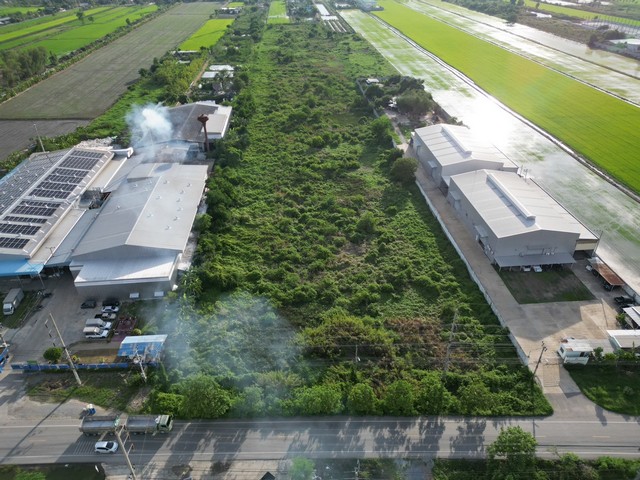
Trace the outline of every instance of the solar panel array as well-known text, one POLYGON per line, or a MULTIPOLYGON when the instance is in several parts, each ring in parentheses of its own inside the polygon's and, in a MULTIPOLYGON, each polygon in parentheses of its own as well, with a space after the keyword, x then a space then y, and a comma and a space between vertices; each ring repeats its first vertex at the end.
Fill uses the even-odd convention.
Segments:
POLYGON ((0 237, 0 248, 21 249, 28 243, 29 239, 9 237, 0 237))
POLYGON ((26 200, 28 201, 23 201, 16 207, 10 212, 14 214, 31 215, 45 217, 51 217, 62 203, 30 201, 26 200))
POLYGON ((14 234, 33 235, 40 229, 40 226, 14 224, 2 222, 0 224, 0 233, 14 234))
POLYGON ((4 217, 5 221, 25 223, 30 223, 43 224, 49 221, 45 218, 33 218, 29 217, 15 216, 8 215, 4 217))
POLYGON ((50 228, 55 222, 50 220, 57 210, 67 208, 71 203, 66 201, 78 190, 80 185, 95 167, 102 161, 106 161, 112 154, 108 152, 82 150, 74 148, 73 149, 50 153, 35 154, 0 182, 0 235, 0 248, 22 249, 34 235, 44 228, 50 228))

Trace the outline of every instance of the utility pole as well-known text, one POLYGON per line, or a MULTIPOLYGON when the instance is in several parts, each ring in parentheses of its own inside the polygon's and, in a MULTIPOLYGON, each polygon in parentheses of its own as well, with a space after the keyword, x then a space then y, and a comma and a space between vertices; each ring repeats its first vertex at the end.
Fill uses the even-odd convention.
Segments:
MULTIPOLYGON (((130 476, 131 480, 138 480, 135 471, 135 469, 131 462, 129 455, 129 451, 126 449, 121 437, 119 429, 115 429, 115 434, 119 444, 122 448, 122 451, 125 457, 126 462, 131 472, 130 476)), ((133 448, 133 444, 132 446, 131 448, 133 448)))
MULTIPOLYGON (((52 322, 58 337, 60 340, 63 350, 66 355, 68 361, 75 378, 79 386, 82 386, 82 384, 77 371, 75 365, 69 352, 66 346, 55 321, 52 314, 49 312, 49 316, 52 322)), ((49 330, 48 324, 49 319, 47 319, 44 324, 47 329, 49 330)), ((49 335, 51 338, 51 332, 49 331, 49 335)), ((55 347, 55 341, 54 344, 55 347)))
MULTIPOLYGON (((532 416, 535 415, 535 411, 534 390, 535 376, 538 368, 541 362, 543 354, 547 349, 543 340, 542 344, 542 348, 540 354, 533 372, 531 386, 531 398, 532 416)), ((535 420, 534 425, 533 434, 535 439, 535 420)))
POLYGON ((143 357, 136 351, 136 353, 133 360, 134 365, 136 363, 140 366, 141 374, 142 377, 145 383, 147 382, 147 378, 143 363, 143 357))

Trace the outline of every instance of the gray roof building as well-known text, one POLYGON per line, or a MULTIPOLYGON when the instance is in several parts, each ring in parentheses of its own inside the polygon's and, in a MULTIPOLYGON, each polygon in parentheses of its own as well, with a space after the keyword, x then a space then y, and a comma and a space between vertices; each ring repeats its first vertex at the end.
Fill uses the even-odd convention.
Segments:
POLYGON ((480 170, 452 176, 449 183, 448 200, 492 261, 503 267, 534 265, 569 264, 574 262, 573 255, 576 250, 592 250, 597 246, 597 237, 531 179, 526 179, 512 172, 480 170))
POLYGON ((132 170, 127 179, 106 201, 100 213, 73 252, 70 268, 74 274, 76 287, 88 296, 105 296, 104 289, 108 287, 112 296, 120 298, 141 298, 159 296, 158 292, 170 291, 176 278, 178 262, 187 244, 191 230, 202 196, 207 176, 207 165, 184 165, 173 163, 141 164, 132 170))
POLYGON ((488 169, 517 172, 519 168, 496 147, 475 136, 468 127, 445 124, 438 124, 416 129, 412 137, 413 148, 418 159, 438 186, 444 189, 448 186, 450 176, 481 169, 488 169))

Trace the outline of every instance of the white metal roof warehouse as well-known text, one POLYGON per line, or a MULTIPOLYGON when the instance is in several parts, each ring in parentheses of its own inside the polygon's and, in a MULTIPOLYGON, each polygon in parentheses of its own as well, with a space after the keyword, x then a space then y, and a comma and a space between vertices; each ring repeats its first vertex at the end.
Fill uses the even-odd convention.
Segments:
POLYGON ((501 267, 536 265, 569 264, 574 262, 573 255, 576 250, 593 250, 597 245, 597 237, 531 179, 523 178, 515 173, 489 170, 479 170, 452 176, 450 180, 448 199, 461 219, 471 231, 489 258, 501 267))
POLYGON ((482 139, 475 136, 471 130, 464 126, 437 124, 416 129, 412 137, 412 143, 418 159, 438 186, 445 189, 449 182, 450 176, 471 171, 483 169, 490 169, 517 172, 519 168, 513 162, 496 147, 482 139))
POLYGON ((207 177, 207 165, 157 164, 142 164, 133 169, 126 182, 113 193, 102 208, 101 213, 80 241, 73 254, 70 268, 75 277, 76 288, 88 296, 104 296, 104 289, 107 285, 112 295, 119 298, 140 298, 163 295, 173 287, 177 271, 177 265, 186 246, 202 195, 207 177))

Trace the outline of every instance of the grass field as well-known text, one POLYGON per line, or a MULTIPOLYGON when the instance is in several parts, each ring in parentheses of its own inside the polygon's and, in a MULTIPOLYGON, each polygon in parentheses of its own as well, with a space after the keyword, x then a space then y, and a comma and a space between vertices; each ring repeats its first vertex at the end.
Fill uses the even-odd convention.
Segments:
POLYGON ((242 7, 244 6, 244 2, 241 2, 237 1, 235 2, 231 2, 226 5, 227 8, 237 8, 242 7))
POLYGON ((32 27, 36 25, 47 23, 56 19, 67 17, 71 17, 75 18, 75 12, 71 11, 63 11, 65 12, 60 12, 53 15, 39 17, 27 20, 17 23, 13 23, 5 25, 0 26, 0 35, 3 34, 32 27))
POLYGON ((286 12, 286 5, 284 0, 273 0, 270 6, 267 23, 272 24, 285 24, 290 22, 286 12))
MULTIPOLYGON (((0 119, 93 119, 110 107, 126 89, 129 84, 137 79, 140 68, 148 68, 155 57, 160 57, 169 50, 174 49, 201 27, 208 18, 220 4, 197 2, 177 5, 161 15, 97 51, 84 60, 32 87, 27 91, 0 105, 0 119)), ((25 135, 33 136, 33 132, 25 132, 25 135)))
POLYGON ((584 10, 557 5, 549 4, 532 0, 524 0, 526 6, 532 9, 536 9, 536 5, 538 4, 537 10, 547 12, 569 16, 586 20, 592 20, 596 17, 605 18, 609 21, 629 25, 640 26, 640 21, 630 19, 626 18, 607 15, 600 15, 596 13, 584 10))
POLYGON ((588 289, 575 275, 570 269, 557 271, 552 270, 540 272, 506 271, 498 272, 503 281, 519 304, 592 300, 594 297, 588 289))
MULTIPOLYGON (((42 46, 56 55, 62 55, 80 48, 115 31, 117 28, 126 26, 126 19, 135 21, 157 10, 156 4, 142 7, 137 6, 131 7, 120 7, 101 10, 90 15, 94 18, 93 22, 86 19, 82 23, 74 16, 71 21, 47 30, 43 30, 19 37, 13 40, 0 43, 0 48, 4 49, 13 48, 33 48, 42 46)), ((12 36, 21 32, 11 32, 12 36)), ((44 24, 37 27, 43 27, 48 24, 44 24)))
POLYGON ((608 365, 570 365, 565 367, 584 395, 599 406, 611 411, 631 415, 640 415, 640 373, 637 366, 627 368, 608 365))
POLYGON ((233 23, 233 19, 211 19, 206 22, 198 31, 182 44, 180 46, 180 50, 199 50, 202 46, 207 48, 215 45, 225 32, 228 26, 233 23))
POLYGON ((636 191, 640 192, 640 164, 637 160, 637 145, 640 128, 640 110, 636 107, 573 80, 566 76, 418 13, 391 0, 380 0, 385 11, 375 12, 377 16, 396 28, 447 63, 472 79, 478 86, 564 143, 636 191))

